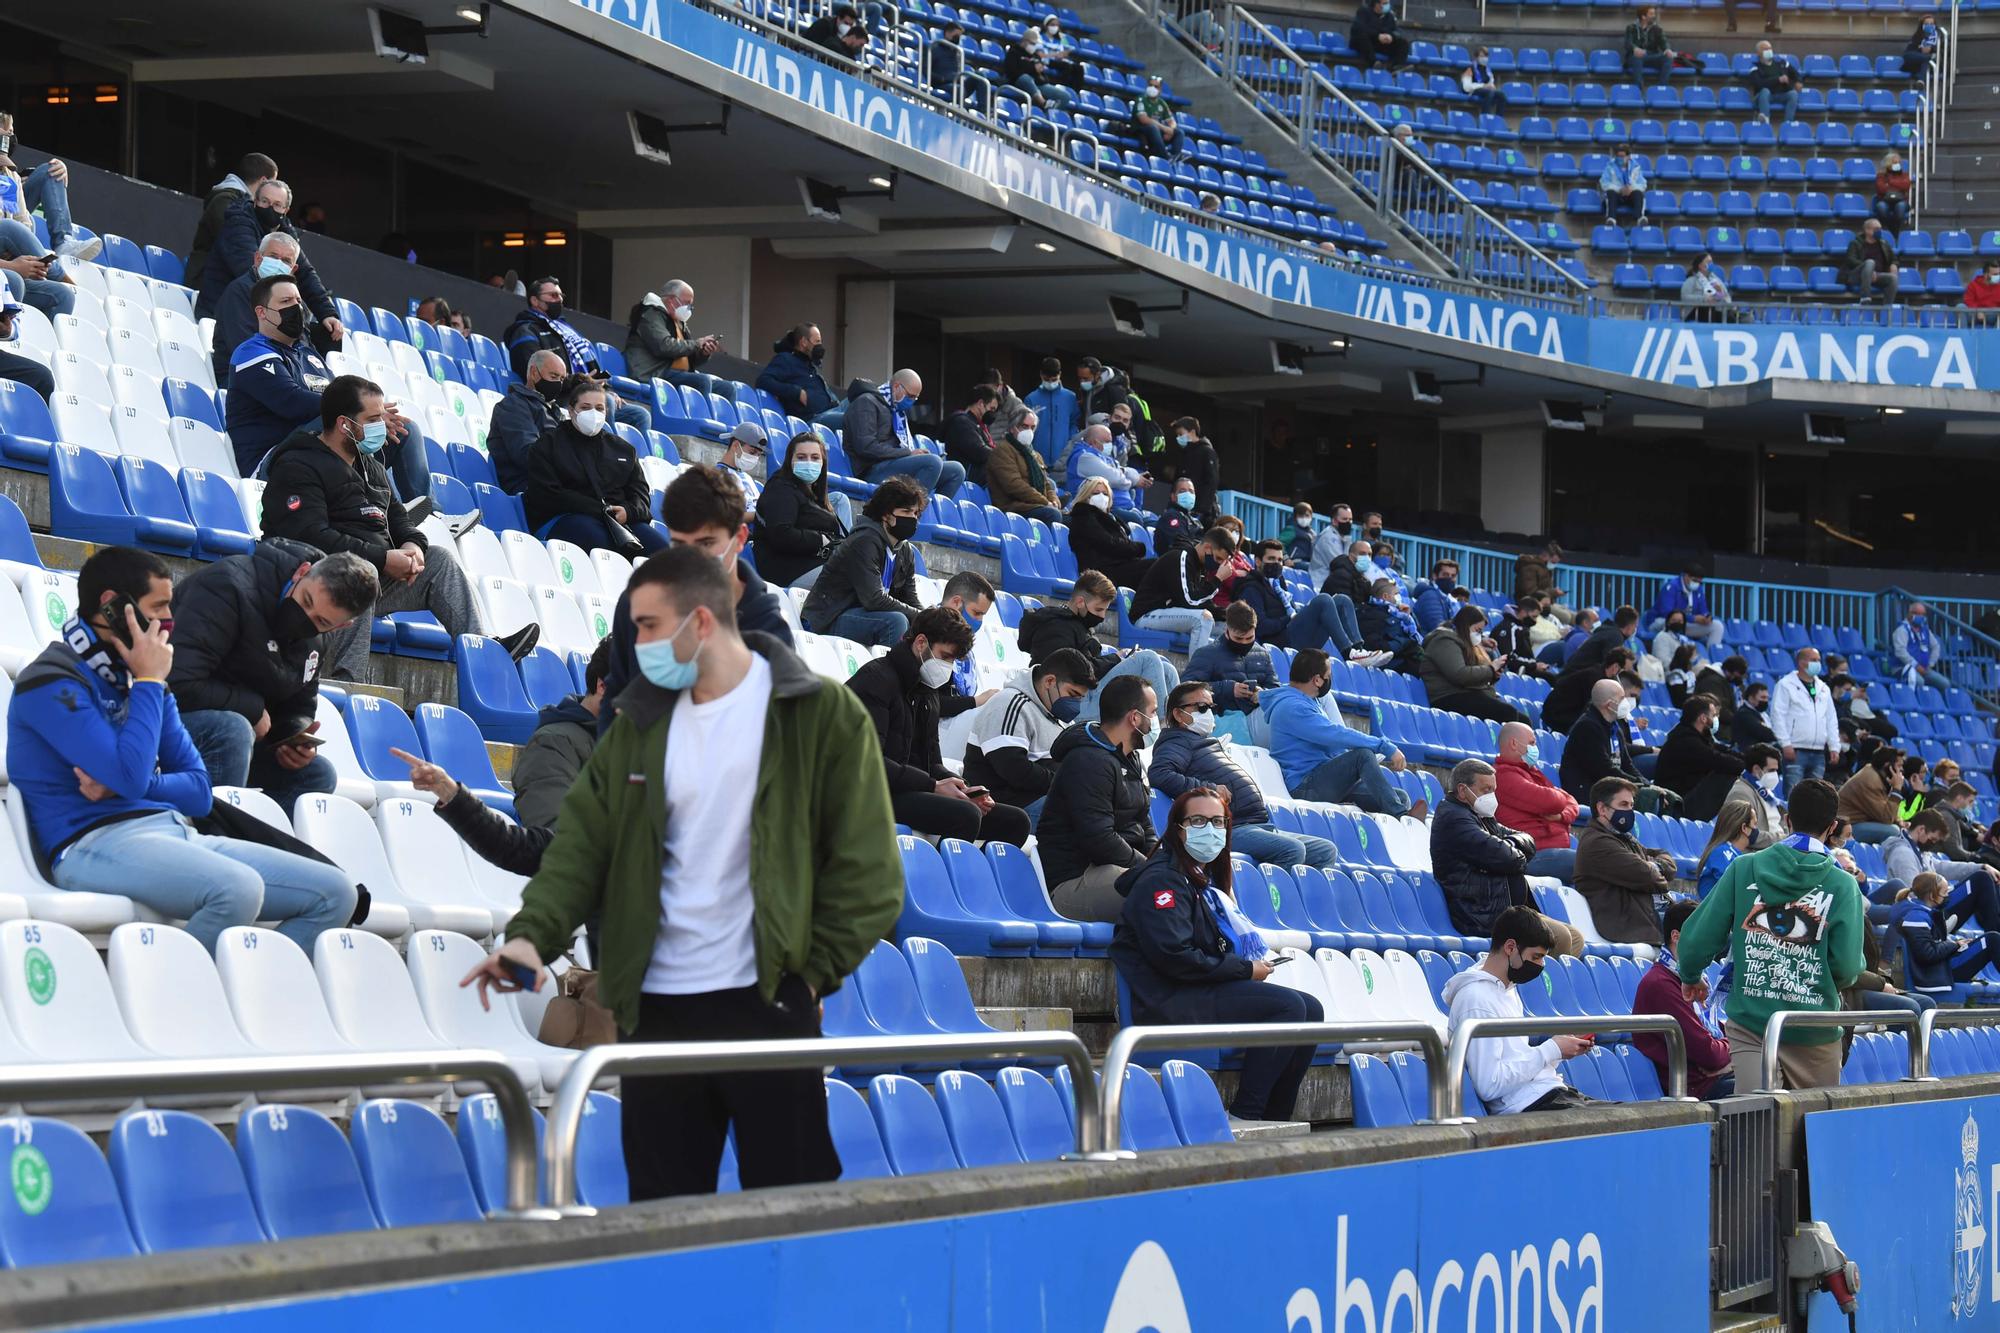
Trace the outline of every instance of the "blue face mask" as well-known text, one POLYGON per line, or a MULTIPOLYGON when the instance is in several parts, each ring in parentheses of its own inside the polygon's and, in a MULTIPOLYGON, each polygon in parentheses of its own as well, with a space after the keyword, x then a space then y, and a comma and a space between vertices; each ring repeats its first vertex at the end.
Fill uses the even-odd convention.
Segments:
POLYGON ((388 429, 386 421, 378 420, 364 426, 360 437, 356 442, 358 449, 364 454, 372 455, 380 451, 386 443, 388 429))
POLYGON ((1371 572, 1374 566, 1371 557, 1362 556, 1354 558, 1356 570, 1364 574, 1371 572))
POLYGON ((1531 766, 1539 766, 1541 759, 1538 745, 1531 745, 1524 753, 1523 758, 1526 763, 1531 766))
POLYGON ((635 645, 637 663, 641 672, 649 682, 663 689, 675 691, 686 689, 694 683, 697 673, 700 648, 696 648, 694 657, 683 663, 674 652, 673 641, 689 622, 693 613, 688 614, 671 636, 635 645))
POLYGON ((791 467, 792 474, 807 485, 811 485, 817 482, 822 475, 823 467, 818 461, 794 461, 791 467))
POLYGON ((1918 613, 1920 614, 1912 614, 1909 618, 1912 624, 1921 626, 1927 622, 1927 614, 1918 613))
POLYGON ((1816 677, 1822 675, 1824 669, 1822 662, 1816 660, 1807 664, 1806 671, 1809 676, 1816 677))
POLYGON ((264 279, 292 275, 292 268, 283 261, 272 256, 267 256, 260 260, 257 269, 257 278, 264 279))
POLYGON ((975 635, 980 631, 983 621, 983 617, 974 616, 970 612, 961 610, 960 615, 973 631, 975 635))
POLYGON ((1196 498, 1194 492, 1184 492, 1175 494, 1175 503, 1184 510, 1191 510, 1194 506, 1196 498))
POLYGON ((1226 830, 1214 827, 1200 827, 1183 830, 1184 847, 1188 855, 1197 862, 1205 865, 1213 862, 1223 852, 1227 839, 1226 830))
POLYGON ((1059 698, 1049 710, 1059 720, 1065 723, 1073 723, 1079 716, 1083 701, 1081 698, 1059 698))

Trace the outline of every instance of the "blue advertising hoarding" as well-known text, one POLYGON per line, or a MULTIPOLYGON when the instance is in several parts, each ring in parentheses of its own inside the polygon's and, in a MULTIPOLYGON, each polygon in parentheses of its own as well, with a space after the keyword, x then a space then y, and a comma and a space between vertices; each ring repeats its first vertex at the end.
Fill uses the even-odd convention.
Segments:
POLYGON ((855 1333, 1086 1330, 1090 1333, 1237 1333, 1255 1328, 1296 1333, 1527 1333, 1680 1333, 1708 1326, 1709 1126, 1690 1125, 1195 1187, 527 1271, 147 1320, 125 1327, 346 1333, 353 1329, 517 1327, 523 1314, 560 1310, 569 1324, 590 1328, 623 1316, 669 1318, 677 1328, 756 1333, 851 1330, 855 1333))
MULTIPOLYGON (((1835 1239, 1860 1270, 1861 1292, 1857 1326, 1861 1333, 2000 1329, 2000 1248, 1988 1232, 2000 1202, 2000 1097, 1977 1097, 1812 1113, 1805 1121, 1812 1217, 1832 1228, 1835 1239)), ((1812 1328, 1845 1328, 1847 1322, 1816 1306, 1812 1328)))
POLYGON ((773 42, 748 28, 676 0, 570 0, 783 96, 975 176, 1270 299, 1484 346, 1524 352, 1554 361, 1682 387, 1712 388, 1773 378, 1953 389, 2000 389, 2000 330, 1868 327, 1864 325, 1728 326, 1573 315, 1450 293, 1335 267, 1294 250, 1214 230, 1165 212, 987 132, 773 42))

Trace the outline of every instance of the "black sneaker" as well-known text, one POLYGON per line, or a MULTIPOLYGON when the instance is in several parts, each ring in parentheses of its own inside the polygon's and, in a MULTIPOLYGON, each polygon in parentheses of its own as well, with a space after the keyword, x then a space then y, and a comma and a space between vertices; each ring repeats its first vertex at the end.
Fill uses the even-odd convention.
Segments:
POLYGON ((538 623, 531 622, 508 636, 496 636, 496 641, 507 650, 512 660, 518 662, 531 653, 539 642, 540 628, 538 623))
POLYGON ((428 496, 420 496, 404 505, 406 517, 411 524, 419 524, 434 510, 434 500, 428 496))

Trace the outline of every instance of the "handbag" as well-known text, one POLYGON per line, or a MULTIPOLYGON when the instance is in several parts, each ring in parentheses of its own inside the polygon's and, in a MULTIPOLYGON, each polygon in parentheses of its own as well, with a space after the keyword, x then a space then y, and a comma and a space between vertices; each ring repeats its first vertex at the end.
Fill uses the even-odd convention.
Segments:
POLYGON ((547 1045, 579 1050, 598 1045, 617 1043, 618 1035, 615 1019, 610 1010, 597 1001, 598 975, 596 971, 572 967, 559 978, 559 993, 548 1002, 538 1032, 538 1040, 547 1045))

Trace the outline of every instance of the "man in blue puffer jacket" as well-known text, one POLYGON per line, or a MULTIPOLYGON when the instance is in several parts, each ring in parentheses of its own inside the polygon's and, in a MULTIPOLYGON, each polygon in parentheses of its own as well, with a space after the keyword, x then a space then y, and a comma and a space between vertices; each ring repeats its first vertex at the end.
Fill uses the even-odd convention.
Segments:
POLYGON ((1457 606, 1451 594, 1457 585, 1458 565, 1454 561, 1442 560, 1433 565, 1430 581, 1417 593, 1414 603, 1414 616, 1420 635, 1428 635, 1430 631, 1449 620, 1456 614, 1457 606))
POLYGON ((1246 602, 1232 602, 1225 614, 1225 632, 1192 654, 1182 679, 1215 685, 1215 716, 1212 728, 1242 743, 1252 743, 1247 716, 1258 707, 1258 691, 1275 689, 1281 684, 1267 648, 1258 641, 1258 615, 1246 602))
POLYGON ((774 395, 787 414, 836 429, 841 428, 846 412, 846 404, 838 399, 820 370, 825 352, 820 329, 812 324, 799 324, 774 344, 774 355, 758 377, 755 387, 774 395))
POLYGON ((1233 758, 1221 739, 1213 734, 1215 699, 1208 684, 1191 679, 1173 689, 1162 712, 1163 724, 1147 770, 1150 786, 1174 799, 1192 787, 1226 787, 1231 794, 1230 811, 1234 849, 1258 863, 1295 867, 1303 864, 1332 870, 1338 857, 1334 844, 1326 839, 1287 832, 1273 825, 1265 798, 1252 775, 1233 758))

